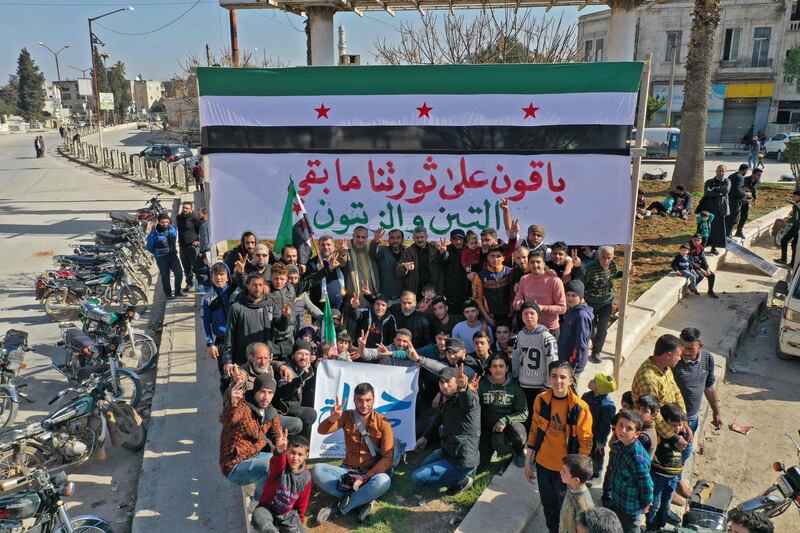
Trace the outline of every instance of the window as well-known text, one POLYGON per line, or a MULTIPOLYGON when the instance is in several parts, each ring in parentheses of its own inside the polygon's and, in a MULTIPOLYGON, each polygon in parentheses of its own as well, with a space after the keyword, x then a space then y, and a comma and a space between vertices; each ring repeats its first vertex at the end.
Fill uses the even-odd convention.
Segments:
POLYGON ((797 1, 793 1, 791 11, 791 16, 790 20, 793 21, 800 21, 800 6, 799 6, 797 1))
POLYGON ((602 62, 604 54, 604 38, 598 38, 595 42, 595 57, 594 62, 602 62))
POLYGON ((725 35, 723 55, 723 61, 734 61, 739 59, 739 47, 741 35, 741 28, 730 28, 725 30, 725 35))
POLYGON ((751 67, 762 67, 769 66, 768 56, 771 33, 771 27, 758 27, 754 29, 754 40, 751 67))
POLYGON ((676 62, 680 62, 681 31, 668 31, 667 34, 665 57, 665 61, 671 62, 673 57, 673 47, 675 50, 675 56, 676 62))
POLYGON ((592 55, 593 47, 593 41, 591 40, 586 40, 585 43, 584 56, 583 61, 586 62, 591 62, 593 54, 592 55))

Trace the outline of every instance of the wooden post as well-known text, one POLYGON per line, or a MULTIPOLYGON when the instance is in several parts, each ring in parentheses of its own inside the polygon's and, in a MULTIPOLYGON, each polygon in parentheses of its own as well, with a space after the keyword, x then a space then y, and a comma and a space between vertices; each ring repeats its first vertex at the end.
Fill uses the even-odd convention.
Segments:
POLYGON ((631 198, 631 232, 629 243, 625 245, 625 251, 623 277, 615 345, 613 373, 615 380, 619 383, 622 360, 622 349, 626 308, 630 285, 630 272, 632 265, 632 259, 637 195, 643 147, 643 137, 649 88, 651 54, 646 54, 641 79, 638 103, 638 114, 636 122, 636 136, 632 153, 631 198))

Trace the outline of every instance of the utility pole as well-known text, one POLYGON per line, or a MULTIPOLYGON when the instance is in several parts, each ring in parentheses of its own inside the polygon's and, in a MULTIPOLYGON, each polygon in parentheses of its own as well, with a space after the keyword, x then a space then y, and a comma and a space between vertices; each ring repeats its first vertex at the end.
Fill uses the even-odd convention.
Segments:
POLYGON ((239 67, 239 50, 238 43, 237 20, 236 9, 230 9, 229 12, 230 34, 231 42, 231 62, 233 67, 239 67))
MULTIPOLYGON (((57 77, 58 87, 56 103, 57 107, 54 110, 56 117, 60 120, 62 120, 61 111, 62 107, 61 100, 61 84, 60 69, 58 59, 58 54, 62 52, 64 49, 69 48, 70 45, 66 44, 56 52, 49 47, 45 44, 39 40, 38 44, 44 47, 54 55, 57 72, 57 77)), ((54 91, 54 98, 56 98, 56 91, 54 91)))
POLYGON ((88 18, 89 33, 90 41, 90 50, 92 65, 92 69, 93 87, 95 103, 95 115, 98 128, 100 154, 103 154, 102 125, 100 118, 99 93, 97 75, 97 68, 95 58, 95 37, 92 30, 92 22, 101 18, 123 11, 132 11, 135 9, 131 6, 118 9, 104 14, 97 17, 88 18))
POLYGON ((206 44, 205 47, 207 62, 207 66, 211 67, 211 57, 210 48, 208 44, 206 44))

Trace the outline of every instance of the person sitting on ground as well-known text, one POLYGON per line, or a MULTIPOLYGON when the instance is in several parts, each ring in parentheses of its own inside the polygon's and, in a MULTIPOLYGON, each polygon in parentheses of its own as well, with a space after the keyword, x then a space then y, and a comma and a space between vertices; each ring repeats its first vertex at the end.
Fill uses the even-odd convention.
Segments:
MULTIPOLYGON (((558 358, 556 341, 546 328, 538 323, 539 308, 537 304, 532 302, 525 302, 520 309, 524 327, 518 332, 512 355, 512 376, 518 380, 526 397, 526 405, 532 405, 535 397, 544 390, 548 381, 547 369, 550 364, 558 358)), ((527 429, 531 427, 532 413, 530 412, 525 424, 527 429)))
POLYGON ((731 533, 774 533, 774 526, 770 519, 762 512, 754 511, 743 511, 734 507, 728 514, 728 531, 731 533))
POLYGON ((584 455, 574 454, 569 454, 562 459, 561 480, 567 487, 560 513, 559 526, 559 533, 577 533, 578 529, 577 520, 578 513, 594 508, 594 503, 586 482, 592 474, 592 460, 584 455))
POLYGON ((671 263, 671 269, 689 280, 689 291, 695 295, 699 295, 699 291, 697 289, 698 278, 700 279, 694 268, 694 263, 692 259, 689 255, 689 245, 684 243, 680 245, 678 254, 673 259, 671 263))
POLYGON ((561 478, 562 460, 567 454, 580 454, 588 457, 592 448, 592 416, 587 404, 576 395, 571 386, 573 377, 571 365, 563 361, 554 361, 548 365, 548 377, 550 388, 539 394, 533 403, 533 421, 527 443, 528 447, 525 465, 525 475, 530 484, 537 483, 548 530, 552 533, 557 533, 559 526, 559 515, 566 487, 561 478))
POLYGON ((637 219, 643 219, 650 218, 652 214, 649 209, 648 211, 645 196, 645 192, 641 190, 637 191, 636 216, 637 219))
POLYGON ((311 474, 305 463, 308 456, 310 446, 307 438, 299 436, 289 439, 287 431, 275 442, 275 452, 270 460, 270 471, 269 476, 262 490, 259 502, 251 517, 251 525, 260 533, 288 532, 297 533, 304 533, 305 514, 311 494, 311 474))
POLYGON ((554 338, 559 338, 559 315, 566 313, 566 303, 563 283, 561 279, 546 272, 546 265, 544 256, 533 252, 529 257, 530 273, 521 278, 518 289, 514 297, 513 304, 514 310, 520 310, 524 302, 536 302, 539 323, 547 328, 554 338))
POLYGON ((585 511, 579 512, 576 517, 577 527, 577 533, 623 533, 622 527, 617 517, 612 510, 602 507, 596 507, 585 511))
POLYGON ((317 413, 315 409, 303 406, 304 397, 314 398, 315 373, 311 361, 312 348, 310 344, 303 341, 296 341, 292 350, 291 362, 289 366, 292 375, 286 373, 281 378, 274 398, 273 404, 282 416, 281 422, 284 426, 284 419, 294 419, 293 421, 300 421, 300 430, 295 432, 310 440, 312 426, 317 417, 317 413))
POLYGON ((665 197, 662 201, 655 201, 650 204, 646 209, 653 213, 658 214, 662 216, 668 216, 671 211, 673 206, 675 202, 675 198, 671 192, 669 195, 665 197))
POLYGON ((618 388, 613 376, 603 373, 597 373, 594 378, 589 381, 588 386, 589 390, 580 397, 589 407, 593 421, 592 428, 593 440, 592 451, 590 455, 593 465, 591 479, 599 478, 602 472, 605 461, 605 450, 608 443, 612 419, 616 413, 616 406, 613 400, 609 395, 618 388))
POLYGON ((479 443, 481 427, 480 421, 481 409, 477 393, 469 387, 469 382, 464 370, 464 365, 460 364, 457 368, 445 367, 439 373, 439 388, 444 399, 436 416, 423 436, 416 441, 416 450, 421 451, 438 436, 441 447, 427 456, 411 474, 411 481, 416 487, 424 486, 447 487, 447 494, 453 496, 461 493, 470 488, 474 482, 473 475, 479 463, 479 443))
POLYGON ((524 394, 517 381, 512 378, 510 358, 506 353, 494 353, 488 361, 488 372, 480 381, 477 390, 481 406, 481 434, 479 443, 480 459, 479 469, 487 467, 495 450, 500 455, 510 452, 514 453, 514 463, 519 467, 524 467, 526 432, 523 424, 527 418, 528 410, 524 394))
POLYGON ((321 509, 317 516, 318 525, 327 522, 333 513, 339 512, 344 515, 355 509, 359 509, 358 516, 363 522, 372 510, 373 502, 389 490, 391 481, 388 471, 392 464, 394 452, 394 437, 391 425, 387 419, 373 409, 375 394, 373 386, 368 383, 360 383, 354 388, 353 396, 354 410, 344 410, 344 402, 340 403, 337 397, 328 417, 319 424, 318 431, 321 435, 328 435, 340 429, 344 430, 345 458, 340 466, 324 463, 316 464, 312 470, 312 481, 323 491, 337 499, 333 505, 321 509))
POLYGON ((257 376, 252 390, 247 392, 240 388, 236 388, 232 391, 231 400, 222 411, 219 420, 223 427, 220 439, 220 457, 219 462, 222 473, 228 480, 238 485, 246 485, 255 482, 254 501, 258 501, 269 474, 269 463, 272 456, 270 442, 275 443, 283 434, 278 413, 271 403, 276 387, 275 379, 269 373, 257 376))
POLYGON ((670 211, 670 215, 676 217, 686 218, 692 210, 692 198, 690 193, 686 191, 683 185, 677 185, 675 189, 672 193, 675 201, 670 211))
POLYGON ((689 240, 689 255, 692 260, 694 267, 694 271, 698 272, 708 279, 708 296, 717 300, 720 297, 713 291, 716 277, 714 271, 710 269, 702 244, 702 235, 696 234, 689 240))
POLYGON ((609 506, 617 516, 625 533, 639 532, 639 520, 653 501, 653 482, 650 475, 651 459, 637 438, 642 426, 641 416, 631 410, 622 410, 617 414, 614 430, 618 440, 611 445, 609 468, 605 481, 610 499, 609 506))
POLYGON ((572 280, 565 284, 565 295, 567 310, 563 317, 560 331, 557 343, 559 359, 568 361, 573 368, 576 381, 587 365, 593 318, 593 310, 584 302, 584 283, 580 280, 572 280))

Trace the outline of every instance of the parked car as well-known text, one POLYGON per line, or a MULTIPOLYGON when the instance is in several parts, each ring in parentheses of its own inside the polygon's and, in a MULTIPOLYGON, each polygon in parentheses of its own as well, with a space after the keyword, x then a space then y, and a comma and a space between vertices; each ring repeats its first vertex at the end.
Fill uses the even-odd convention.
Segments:
POLYGON ((137 121, 136 125, 137 129, 149 129, 150 125, 148 121, 143 120, 139 120, 141 121, 137 121))
POLYGON ((785 145, 792 139, 800 137, 800 132, 787 132, 777 134, 765 142, 765 151, 767 157, 774 154, 778 162, 779 161, 783 161, 784 157, 785 145))
POLYGON ((191 149, 187 146, 183 144, 154 144, 141 151, 139 155, 145 158, 145 160, 155 162, 163 161, 172 162, 188 162, 193 156, 191 149))
POLYGON ((779 325, 779 340, 777 348, 777 356, 783 359, 791 359, 794 357, 800 357, 800 268, 792 275, 789 283, 783 280, 777 282, 774 290, 775 294, 785 294, 784 306, 779 325))

